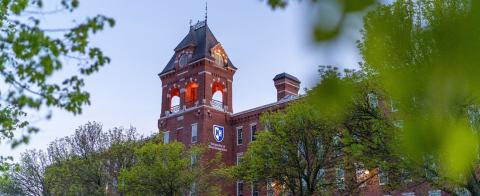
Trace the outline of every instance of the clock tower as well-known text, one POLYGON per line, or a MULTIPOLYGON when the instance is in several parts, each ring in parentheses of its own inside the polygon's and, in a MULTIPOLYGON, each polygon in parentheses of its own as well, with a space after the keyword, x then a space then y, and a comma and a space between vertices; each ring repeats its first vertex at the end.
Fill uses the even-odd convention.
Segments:
POLYGON ((234 163, 232 155, 233 148, 234 134, 230 132, 231 128, 229 122, 230 117, 233 111, 232 104, 232 90, 233 76, 237 68, 233 65, 221 44, 215 37, 208 26, 206 20, 189 27, 189 32, 174 50, 174 54, 163 70, 159 75, 162 83, 162 107, 158 127, 160 131, 164 133, 164 142, 177 141, 181 142, 187 146, 202 144, 209 148, 206 158, 212 157, 218 152, 222 153, 223 161, 228 164, 234 163))

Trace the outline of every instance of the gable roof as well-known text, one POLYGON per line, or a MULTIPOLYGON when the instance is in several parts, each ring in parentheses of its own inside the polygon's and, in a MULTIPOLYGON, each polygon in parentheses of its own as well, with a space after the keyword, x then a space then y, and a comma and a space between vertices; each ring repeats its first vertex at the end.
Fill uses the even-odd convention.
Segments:
MULTIPOLYGON (((194 47, 194 52, 193 50, 192 58, 189 59, 189 63, 203 58, 208 58, 213 59, 212 55, 210 54, 210 50, 219 43, 209 28, 206 22, 204 21, 198 23, 194 26, 191 26, 188 34, 184 38, 177 46, 174 50, 175 50, 175 54, 171 58, 163 70, 159 75, 163 74, 175 69, 175 57, 178 52, 185 48, 190 47, 194 47)), ((231 62, 229 58, 226 66, 237 69, 231 62)))

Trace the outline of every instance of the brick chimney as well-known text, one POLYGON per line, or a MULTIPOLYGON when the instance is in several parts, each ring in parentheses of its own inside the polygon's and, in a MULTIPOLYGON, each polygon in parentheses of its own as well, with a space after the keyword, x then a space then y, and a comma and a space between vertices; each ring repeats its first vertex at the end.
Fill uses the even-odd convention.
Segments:
POLYGON ((300 87, 300 80, 294 76, 284 72, 285 73, 282 73, 277 75, 273 78, 274 84, 277 90, 277 101, 279 101, 285 98, 291 97, 294 96, 298 96, 298 94, 300 87))

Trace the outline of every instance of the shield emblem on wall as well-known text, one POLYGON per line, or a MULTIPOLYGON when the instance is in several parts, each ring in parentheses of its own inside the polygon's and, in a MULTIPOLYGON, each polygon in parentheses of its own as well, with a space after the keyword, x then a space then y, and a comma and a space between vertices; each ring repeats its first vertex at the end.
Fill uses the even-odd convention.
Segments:
POLYGON ((213 125, 213 135, 216 141, 219 142, 223 141, 224 135, 224 127, 217 125, 213 125))

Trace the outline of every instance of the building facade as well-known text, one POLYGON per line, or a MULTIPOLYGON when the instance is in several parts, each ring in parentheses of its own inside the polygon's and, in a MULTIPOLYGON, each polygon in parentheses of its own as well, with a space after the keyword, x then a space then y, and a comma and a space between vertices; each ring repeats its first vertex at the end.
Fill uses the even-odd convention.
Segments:
MULTIPOLYGON (((277 101, 273 103, 240 112, 234 114, 232 94, 234 73, 238 70, 230 60, 226 52, 210 30, 206 21, 190 26, 189 32, 174 50, 174 54, 161 73, 158 74, 162 83, 162 100, 161 113, 158 122, 158 127, 164 136, 164 142, 177 141, 181 142, 188 147, 193 145, 202 144, 209 148, 204 158, 211 160, 219 151, 222 155, 222 161, 228 165, 236 164, 246 150, 250 142, 256 140, 257 131, 264 129, 259 120, 260 115, 267 111, 274 111, 284 108, 289 102, 293 101, 299 97, 300 81, 295 77, 284 72, 273 77, 273 82, 277 91, 277 101)), ((235 183, 222 185, 225 195, 266 195, 270 193, 267 186, 256 186, 239 181, 235 183)), ((406 186, 404 190, 395 191, 392 195, 428 195, 437 196, 446 194, 438 190, 430 190, 427 184, 413 187, 406 186)), ((386 195, 382 190, 382 179, 377 177, 367 181, 368 185, 363 188, 362 192, 366 195, 386 195)))

